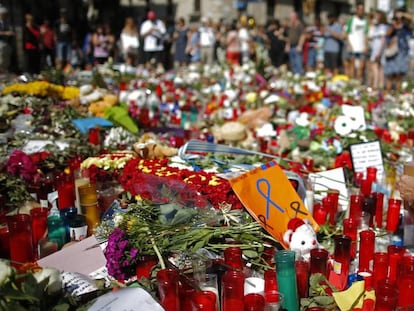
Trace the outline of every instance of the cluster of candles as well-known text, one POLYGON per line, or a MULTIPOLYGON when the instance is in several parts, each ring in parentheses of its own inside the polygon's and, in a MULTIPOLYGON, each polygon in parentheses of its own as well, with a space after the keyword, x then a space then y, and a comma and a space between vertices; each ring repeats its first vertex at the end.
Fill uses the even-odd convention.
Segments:
MULTIPOLYGON (((349 210, 346 217, 342 222, 343 234, 334 237, 334 252, 328 262, 328 270, 324 272, 329 281, 340 290, 346 289, 356 280, 365 279, 366 290, 376 290, 376 310, 393 310, 397 307, 414 306, 414 258, 403 246, 400 238, 384 246, 377 242, 381 235, 393 236, 398 230, 401 219, 402 205, 402 199, 390 198, 385 202, 383 193, 370 191, 376 180, 377 169, 373 167, 368 167, 364 178, 360 175, 356 182, 359 186, 360 192, 349 195, 349 210)), ((335 227, 337 223, 339 191, 332 190, 323 198, 321 203, 315 203, 313 213, 315 220, 321 225, 328 223, 335 227)), ((311 253, 311 267, 312 265, 312 251, 311 253)))

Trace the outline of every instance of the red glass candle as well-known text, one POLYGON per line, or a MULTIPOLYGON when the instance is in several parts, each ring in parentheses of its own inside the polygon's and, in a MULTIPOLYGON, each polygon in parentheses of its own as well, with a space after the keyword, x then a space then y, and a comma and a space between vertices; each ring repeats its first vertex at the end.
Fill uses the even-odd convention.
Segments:
POLYGON ((278 287, 277 284, 277 280, 276 271, 271 269, 264 271, 264 292, 267 293, 265 292, 277 291, 278 287))
POLYGON ((361 182, 363 178, 363 172, 355 172, 354 175, 354 184, 356 187, 360 187, 361 186, 361 182))
POLYGON ((398 253, 389 253, 389 266, 388 277, 389 281, 394 282, 396 282, 398 277, 399 271, 399 267, 400 261, 402 258, 402 254, 398 253))
POLYGON ((378 253, 374 253, 373 266, 373 284, 375 290, 378 286, 378 282, 387 279, 388 275, 388 266, 389 264, 388 253, 384 252, 376 252, 378 253))
POLYGON ((263 295, 255 293, 250 293, 244 297, 244 310, 247 311, 263 311, 265 307, 265 299, 263 295))
POLYGON ((336 216, 338 211, 339 195, 339 190, 329 189, 327 194, 327 198, 330 203, 329 217, 329 221, 331 225, 335 225, 336 221, 336 216))
POLYGON ((45 176, 47 177, 41 179, 40 183, 40 187, 39 191, 38 196, 39 201, 42 208, 52 208, 49 204, 48 195, 55 191, 54 178, 54 177, 49 176, 45 176))
POLYGON ((377 228, 382 228, 383 224, 383 210, 384 194, 380 192, 375 192, 374 195, 376 196, 376 200, 375 219, 375 224, 377 228))
POLYGON ((89 131, 88 135, 88 139, 89 143, 93 144, 94 145, 99 145, 100 143, 100 129, 98 128, 91 128, 89 131))
POLYGON ((396 286, 392 283, 391 283, 387 280, 381 280, 383 281, 379 281, 376 291, 376 296, 375 311, 394 311, 397 305, 398 293, 396 286))
POLYGON ((71 174, 62 173, 57 177, 56 186, 58 194, 58 208, 60 209, 64 209, 75 206, 74 205, 75 199, 75 187, 73 177, 71 174))
POLYGON ((343 234, 351 238, 352 242, 351 247, 351 258, 356 258, 357 243, 357 239, 358 223, 355 219, 351 218, 347 218, 343 220, 343 234))
POLYGON ((218 311, 216 305, 217 307, 217 297, 215 293, 211 291, 196 291, 193 295, 191 300, 193 308, 192 310, 195 311, 218 311))
POLYGON ((30 224, 32 225, 33 243, 33 244, 36 249, 41 238, 43 238, 46 232, 47 228, 47 223, 48 209, 42 208, 34 208, 30 210, 31 219, 32 223, 30 224))
POLYGON ((363 214, 364 213, 369 217, 368 222, 369 227, 372 228, 374 225, 374 220, 373 222, 376 212, 376 197, 375 195, 371 193, 363 198, 362 207, 363 214))
POLYGON ((179 272, 177 269, 167 268, 161 270, 157 272, 158 291, 161 304, 166 311, 174 311, 179 310, 180 306, 179 293, 179 272))
POLYGON ((9 259, 10 259, 10 251, 9 236, 9 232, 7 224, 0 224, 0 258, 9 259))
POLYGON ((308 296, 309 282, 309 263, 306 261, 297 261, 295 262, 296 274, 297 286, 298 294, 299 298, 307 298, 308 296))
POLYGON ((346 288, 349 274, 350 264, 351 258, 350 253, 350 249, 352 240, 348 237, 343 235, 341 236, 336 236, 335 239, 334 257, 333 268, 330 273, 329 277, 329 281, 340 290, 344 290, 346 288))
POLYGON ((194 287, 191 286, 184 281, 180 281, 179 286, 179 291, 180 311, 193 311, 192 298, 196 291, 194 287))
POLYGON ((359 263, 358 272, 373 272, 373 261, 375 249, 375 232, 370 230, 365 230, 360 232, 359 256, 359 263))
POLYGON ((328 277, 328 272, 327 265, 328 261, 329 253, 326 249, 312 249, 310 252, 310 272, 311 274, 320 273, 328 277))
POLYGON ((359 222, 360 219, 362 214, 362 208, 363 196, 358 194, 353 194, 355 195, 350 195, 350 204, 349 209, 350 207, 349 216, 349 217, 359 222))
POLYGON ((327 219, 328 211, 321 203, 315 203, 313 207, 313 217, 317 224, 318 223, 319 225, 323 225, 325 224, 327 219))
POLYGON ((400 276, 398 280, 399 293, 399 297, 397 305, 399 307, 405 307, 414 306, 414 256, 404 256, 401 261, 401 271, 400 276))
POLYGON ((366 179, 370 181, 372 182, 370 183, 375 183, 377 179, 377 168, 375 167, 367 167, 366 170, 366 179))
POLYGON ((372 189, 372 181, 366 178, 361 180, 360 191, 363 196, 367 196, 371 193, 372 189))
POLYGON ((401 144, 405 144, 407 142, 408 136, 406 133, 399 133, 399 138, 398 143, 401 144))
POLYGON ((240 248, 238 247, 229 247, 224 250, 224 254, 225 264, 232 267, 236 269, 243 270, 242 252, 240 248))
POLYGON ((222 307, 222 311, 244 310, 244 276, 243 272, 232 270, 227 270, 222 278, 222 301, 221 299, 222 307))
POLYGON ((34 259, 33 239, 32 235, 31 218, 28 214, 19 214, 15 215, 6 217, 9 231, 10 251, 10 258, 14 264, 32 262, 34 259))
POLYGON ((395 232, 398 228, 399 219, 401 206, 402 201, 400 199, 396 199, 390 198, 388 201, 387 221, 386 226, 386 230, 389 231, 395 232))

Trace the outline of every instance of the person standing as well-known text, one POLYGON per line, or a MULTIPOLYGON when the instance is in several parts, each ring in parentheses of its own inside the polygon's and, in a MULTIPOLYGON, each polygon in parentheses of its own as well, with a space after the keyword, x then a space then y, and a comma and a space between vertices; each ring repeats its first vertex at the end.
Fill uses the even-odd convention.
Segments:
POLYGON ((38 27, 34 23, 32 14, 25 14, 25 26, 23 32, 24 53, 25 57, 25 69, 28 73, 33 74, 38 74, 40 71, 40 47, 39 43, 40 37, 40 31, 38 27))
POLYGON ((328 24, 326 27, 324 34, 324 45, 323 49, 324 53, 324 65, 326 73, 335 75, 339 73, 340 62, 341 54, 341 40, 343 39, 343 35, 342 26, 338 23, 335 15, 329 13, 328 18, 328 24))
POLYGON ((164 23, 159 19, 158 20, 154 11, 149 11, 147 14, 147 18, 142 24, 140 30, 140 34, 143 39, 143 53, 144 61, 147 65, 151 65, 151 63, 155 63, 159 66, 162 66, 164 46, 163 38, 166 33, 166 28, 164 23))
POLYGON ((274 20, 269 23, 267 35, 269 40, 270 47, 269 51, 269 55, 271 62, 274 67, 278 68, 284 64, 286 58, 285 54, 285 50, 287 35, 283 28, 281 26, 279 20, 274 20))
POLYGON ((188 43, 188 28, 186 27, 184 18, 180 17, 177 22, 176 28, 173 35, 173 39, 175 43, 174 54, 174 63, 176 66, 180 66, 185 65, 187 64, 189 60, 188 55, 186 52, 186 48, 188 43))
POLYGON ((55 51, 56 47, 55 34, 53 28, 52 28, 48 19, 45 19, 43 23, 40 27, 41 43, 41 64, 42 68, 49 67, 55 67, 55 51))
POLYGON ((204 16, 201 20, 201 26, 199 27, 200 43, 201 61, 203 64, 207 64, 212 65, 214 58, 214 51, 215 43, 216 39, 213 27, 210 19, 204 16))
POLYGON ((9 71, 10 64, 11 60, 12 49, 11 45, 11 41, 14 36, 14 32, 12 30, 11 26, 6 18, 8 12, 7 9, 1 6, 0 9, 0 73, 5 73, 9 71))
POLYGON ((198 30, 199 28, 197 24, 192 24, 190 27, 188 34, 188 43, 186 49, 187 56, 188 54, 190 63, 199 63, 201 59, 200 38, 200 34, 198 30))
POLYGON ((386 59, 384 71, 386 78, 386 91, 399 90, 401 86, 402 78, 407 74, 409 67, 409 39, 412 35, 411 31, 407 23, 404 22, 403 18, 399 16, 395 16, 392 20, 392 23, 387 32, 386 40, 387 48, 384 53, 386 59), (392 50, 390 45, 396 45, 395 49, 395 54, 391 55, 387 53, 387 49, 392 50))
POLYGON ((240 58, 241 64, 245 64, 249 62, 250 58, 251 50, 251 38, 248 26, 248 23, 247 16, 243 15, 240 19, 240 26, 238 32, 238 36, 240 47, 240 58))
POLYGON ((62 69, 68 64, 70 64, 72 56, 72 43, 73 39, 72 34, 72 29, 68 21, 67 22, 66 10, 62 8, 59 20, 57 24, 55 33, 56 33, 57 60, 57 67, 62 69))
POLYGON ((110 55, 110 53, 113 47, 113 43, 110 36, 106 33, 103 26, 102 25, 98 25, 95 32, 92 37, 93 50, 93 54, 94 64, 104 64, 108 59, 110 55))
POLYGON ((365 8, 363 2, 358 2, 356 6, 356 13, 348 19, 346 26, 347 37, 349 45, 350 53, 350 72, 351 78, 355 78, 359 80, 359 81, 363 81, 364 77, 365 64, 365 60, 368 50, 368 20, 365 16, 365 8))
POLYGON ((288 53, 291 70, 294 74, 303 74, 303 65, 302 54, 304 42, 305 41, 304 26, 300 20, 296 12, 292 12, 290 16, 290 26, 287 32, 287 37, 286 52, 288 53))
POLYGON ((135 66, 138 57, 139 51, 139 35, 137 27, 133 18, 128 16, 125 20, 124 28, 122 30, 120 35, 121 51, 122 60, 123 59, 127 65, 135 66))
POLYGON ((234 65, 239 65, 240 63, 240 48, 239 35, 236 22, 233 22, 231 25, 226 37, 226 59, 229 64, 234 65))
POLYGON ((387 32, 388 26, 386 22, 386 16, 384 12, 376 11, 372 26, 369 31, 369 36, 371 48, 369 63, 370 72, 372 73, 371 83, 372 89, 382 89, 384 86, 384 76, 383 65, 385 64, 384 51, 385 43, 385 39, 387 32))

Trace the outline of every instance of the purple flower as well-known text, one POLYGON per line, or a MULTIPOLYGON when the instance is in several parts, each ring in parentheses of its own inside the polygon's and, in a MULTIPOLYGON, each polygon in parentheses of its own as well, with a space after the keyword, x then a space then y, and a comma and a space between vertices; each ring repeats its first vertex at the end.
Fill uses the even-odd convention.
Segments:
POLYGON ((37 167, 30 157, 27 154, 20 150, 14 150, 10 156, 7 162, 7 171, 11 174, 15 176, 19 176, 23 178, 26 182, 30 182, 34 180, 35 176, 38 175, 37 167))

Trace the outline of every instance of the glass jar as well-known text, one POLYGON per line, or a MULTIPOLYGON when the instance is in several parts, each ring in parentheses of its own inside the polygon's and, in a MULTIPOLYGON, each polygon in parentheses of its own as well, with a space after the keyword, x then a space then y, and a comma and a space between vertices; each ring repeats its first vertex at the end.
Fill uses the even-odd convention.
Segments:
POLYGON ((243 270, 242 252, 240 248, 238 247, 229 247, 224 250, 224 254, 225 264, 231 267, 236 269, 243 270))
POLYGON ((158 271, 156 277, 158 285, 158 291, 161 304, 166 311, 174 311, 179 310, 180 306, 179 293, 179 269, 166 268, 158 271))
POLYGON ((59 250, 66 242, 66 228, 63 221, 59 216, 55 215, 52 215, 47 218, 48 236, 49 241, 56 243, 59 250))
POLYGON ((218 303, 217 300, 216 294, 210 291, 196 291, 193 295, 191 300, 193 308, 194 311, 218 311, 217 306, 218 303))
MULTIPOLYGON (((45 236, 47 229, 47 225, 48 209, 44 208, 32 208, 30 211, 31 219, 32 223, 33 245, 36 250, 37 250, 40 239, 41 239, 45 236)), ((37 251, 34 252, 37 253, 37 251)))
POLYGON ((390 198, 388 201, 387 221, 386 226, 386 230, 388 231, 395 232, 398 228, 398 226, 400 214, 402 200, 390 198))
POLYGON ((331 225, 335 225, 337 217, 339 200, 339 190, 329 189, 327 195, 327 197, 330 202, 329 221, 331 225))
POLYGON ((398 297, 398 291, 395 285, 387 280, 380 280, 377 285, 376 294, 375 311, 393 311, 396 309, 398 297))
POLYGON ((397 305, 399 307, 414 307, 414 256, 404 256, 401 261, 401 268, 400 275, 398 279, 399 297, 397 305))
POLYGON ((31 221, 31 217, 26 214, 16 214, 18 215, 8 216, 7 219, 8 228, 9 232, 10 258, 14 266, 18 266, 18 264, 23 264, 29 262, 33 262, 34 258, 34 252, 32 230, 31 221))
POLYGON ((221 301, 222 305, 222 311, 244 310, 244 284, 245 278, 243 272, 232 270, 227 270, 224 274, 222 278, 222 285, 221 289, 222 297, 221 301))
POLYGON ((349 217, 357 221, 358 223, 362 213, 362 208, 363 196, 359 194, 352 194, 354 195, 350 195, 349 217))
POLYGON ((376 197, 376 202, 375 219, 375 223, 376 227, 381 229, 383 226, 383 213, 384 197, 384 193, 379 192, 375 192, 374 194, 376 197))
POLYGON ((329 280, 335 286, 340 290, 344 290, 347 285, 350 267, 351 256, 350 251, 352 240, 347 236, 341 235, 343 236, 335 236, 335 238, 333 269, 331 272, 329 280))
POLYGON ((378 282, 387 279, 388 275, 388 266, 389 264, 388 253, 384 252, 376 252, 378 253, 374 253, 373 268, 373 285, 376 290, 378 283, 378 282))
POLYGON ((320 273, 328 277, 327 263, 328 263, 329 252, 325 249, 312 249, 310 252, 310 272, 311 274, 320 273))
POLYGON ((277 280, 279 291, 284 297, 283 307, 290 311, 298 311, 299 307, 298 303, 299 303, 298 295, 296 278, 295 259, 295 252, 288 250, 280 250, 275 253, 276 270, 277 276, 277 280))
POLYGON ((308 297, 309 285, 309 263, 306 261, 296 261, 295 264, 297 283, 298 293, 299 299, 308 297))
POLYGON ((75 216, 69 218, 68 222, 69 232, 70 241, 79 241, 85 239, 87 236, 87 229, 88 227, 86 221, 86 217, 83 215, 73 215, 75 216))
POLYGON ((343 234, 351 238, 352 241, 351 246, 351 258, 356 258, 357 244, 358 224, 358 222, 352 218, 347 218, 343 220, 343 234))
POLYGON ((360 232, 359 256, 359 261, 358 272, 372 272, 373 268, 373 263, 375 248, 375 232, 370 230, 365 230, 360 232))
POLYGON ((93 230, 100 222, 100 210, 98 204, 98 197, 96 187, 94 184, 87 184, 85 185, 79 186, 78 190, 79 192, 79 198, 82 214, 85 215, 88 228, 88 235, 93 234, 93 230))

